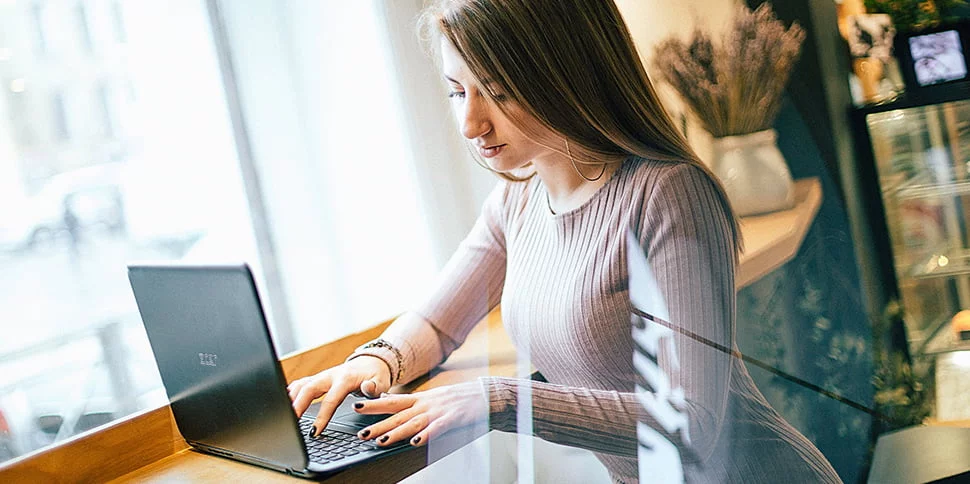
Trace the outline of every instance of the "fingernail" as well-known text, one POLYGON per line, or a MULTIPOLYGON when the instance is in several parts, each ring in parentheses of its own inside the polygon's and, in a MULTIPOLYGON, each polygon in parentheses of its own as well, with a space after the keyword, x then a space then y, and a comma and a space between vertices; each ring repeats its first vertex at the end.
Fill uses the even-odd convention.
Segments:
POLYGON ((365 439, 366 438, 370 435, 370 430, 368 429, 366 429, 359 432, 359 436, 361 439, 365 439))
POLYGON ((416 436, 411 440, 412 445, 416 445, 420 443, 421 442, 421 438, 420 436, 416 436))
POLYGON ((364 408, 364 404, 362 402, 358 402, 354 404, 354 408, 358 409, 362 409, 364 408))
POLYGON ((380 444, 381 443, 385 443, 389 440, 389 436, 385 435, 379 439, 380 444))
POLYGON ((314 424, 314 426, 312 426, 309 432, 309 436, 314 438, 317 433, 317 428, 314 424))

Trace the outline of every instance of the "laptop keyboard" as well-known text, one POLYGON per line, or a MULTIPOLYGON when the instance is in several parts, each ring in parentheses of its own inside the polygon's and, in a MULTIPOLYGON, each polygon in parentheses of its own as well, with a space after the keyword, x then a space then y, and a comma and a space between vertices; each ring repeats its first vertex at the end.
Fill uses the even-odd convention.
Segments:
POLYGON ((305 441, 308 454, 311 461, 319 463, 329 463, 367 451, 379 448, 371 441, 363 441, 353 434, 341 432, 330 429, 326 429, 316 438, 308 436, 313 420, 300 419, 300 429, 305 441))

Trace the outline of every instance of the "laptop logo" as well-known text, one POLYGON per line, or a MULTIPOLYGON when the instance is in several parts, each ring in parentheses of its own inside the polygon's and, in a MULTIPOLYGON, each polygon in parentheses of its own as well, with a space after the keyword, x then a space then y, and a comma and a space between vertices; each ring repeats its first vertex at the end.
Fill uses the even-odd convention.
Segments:
POLYGON ((218 355, 214 354, 206 353, 200 353, 198 354, 200 362, 200 365, 205 366, 216 367, 217 365, 218 355))

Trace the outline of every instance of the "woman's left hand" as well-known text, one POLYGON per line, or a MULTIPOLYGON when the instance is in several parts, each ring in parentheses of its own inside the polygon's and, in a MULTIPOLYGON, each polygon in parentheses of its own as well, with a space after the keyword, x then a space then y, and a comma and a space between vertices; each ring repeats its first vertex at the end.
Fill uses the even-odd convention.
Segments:
POLYGON ((431 439, 439 436, 449 430, 469 425, 486 419, 488 415, 488 404, 480 383, 476 381, 440 387, 426 391, 409 394, 385 394, 381 398, 355 403, 355 410, 361 414, 393 414, 382 421, 371 425, 358 432, 358 437, 364 440, 375 440, 378 446, 387 446, 406 439, 414 446, 424 445, 431 439))

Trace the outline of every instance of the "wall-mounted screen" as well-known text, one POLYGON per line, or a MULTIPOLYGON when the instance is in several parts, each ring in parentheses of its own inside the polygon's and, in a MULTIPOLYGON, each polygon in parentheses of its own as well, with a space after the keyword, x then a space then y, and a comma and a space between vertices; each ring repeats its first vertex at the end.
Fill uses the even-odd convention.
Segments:
POLYGON ((910 52, 912 57, 913 69, 917 83, 921 86, 927 86, 940 83, 965 79, 968 75, 968 68, 960 34, 957 30, 946 30, 938 32, 912 36, 908 39, 910 52))

